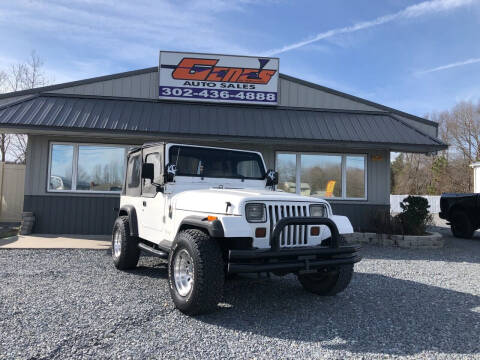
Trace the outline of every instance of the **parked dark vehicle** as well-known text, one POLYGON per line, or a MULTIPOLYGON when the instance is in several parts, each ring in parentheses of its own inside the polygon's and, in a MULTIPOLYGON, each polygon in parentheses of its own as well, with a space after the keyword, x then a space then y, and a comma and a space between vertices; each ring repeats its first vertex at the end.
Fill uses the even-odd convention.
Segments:
POLYGON ((441 211, 439 215, 441 218, 447 220, 451 226, 452 233, 455 237, 464 238, 472 238, 474 231, 480 228, 480 194, 459 194, 445 193, 441 195, 440 205, 441 211))

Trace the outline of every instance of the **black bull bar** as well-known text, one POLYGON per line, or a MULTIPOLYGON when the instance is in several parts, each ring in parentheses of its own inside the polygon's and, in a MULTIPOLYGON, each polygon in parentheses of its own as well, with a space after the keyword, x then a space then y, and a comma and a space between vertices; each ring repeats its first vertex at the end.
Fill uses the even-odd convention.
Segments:
POLYGON ((323 217, 287 217, 280 220, 275 226, 270 237, 270 249, 233 250, 229 250, 228 259, 228 273, 249 273, 272 272, 276 271, 281 272, 297 272, 314 270, 326 267, 358 263, 362 259, 358 254, 359 246, 340 246, 340 235, 337 226, 331 219, 323 217), (280 248, 280 236, 285 227, 292 225, 325 225, 330 229, 331 237, 328 247, 324 246, 304 246, 285 248, 280 248))

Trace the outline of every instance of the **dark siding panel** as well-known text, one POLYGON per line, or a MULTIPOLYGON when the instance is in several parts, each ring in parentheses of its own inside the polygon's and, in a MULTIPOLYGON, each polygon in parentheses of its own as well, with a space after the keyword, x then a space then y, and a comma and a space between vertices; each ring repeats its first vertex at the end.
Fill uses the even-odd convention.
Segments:
POLYGON ((331 203, 332 208, 334 215, 343 215, 348 217, 353 226, 355 231, 372 231, 374 224, 374 220, 376 215, 380 212, 390 212, 390 205, 362 204, 351 204, 331 203))
POLYGON ((36 217, 36 221, 34 229, 34 233, 53 234, 110 234, 117 214, 115 208, 119 208, 119 197, 102 197, 58 196, 38 196, 26 195, 24 199, 24 207, 25 211, 32 211, 36 217))
MULTIPOLYGON (((68 205, 68 201, 63 196, 60 202, 59 200, 59 205, 57 209, 59 215, 60 214, 66 214, 71 213, 71 209, 68 205)), ((60 228, 63 230, 67 228, 68 226, 68 219, 65 215, 60 218, 57 217, 61 226, 60 228)))
MULTIPOLYGON (((24 207, 25 211, 32 211, 36 217, 36 221, 34 229, 34 233, 53 234, 110 234, 117 214, 115 208, 119 208, 119 197, 113 197, 45 196, 38 196, 26 195, 24 201, 24 207)), ((389 205, 354 204, 331 203, 334 214, 347 216, 350 220, 354 227, 355 231, 371 231, 373 227, 373 220, 378 212, 390 211, 389 205)))

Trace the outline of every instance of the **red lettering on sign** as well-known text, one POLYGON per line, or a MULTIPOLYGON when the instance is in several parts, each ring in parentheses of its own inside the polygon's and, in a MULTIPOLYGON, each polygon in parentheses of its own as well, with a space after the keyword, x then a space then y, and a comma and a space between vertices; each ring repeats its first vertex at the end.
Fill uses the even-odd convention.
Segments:
POLYGON ((195 80, 204 81, 238 83, 261 84, 268 84, 270 80, 275 74, 277 70, 247 68, 227 67, 215 66, 219 60, 215 59, 183 58, 172 73, 172 78, 179 80, 195 80))
POLYGON ((172 77, 175 79, 184 80, 205 80, 208 76, 211 70, 211 67, 215 65, 219 61, 214 59, 183 58, 172 73, 172 77))
POLYGON ((266 84, 270 81, 271 77, 277 72, 274 70, 263 70, 259 71, 256 69, 244 69, 243 73, 242 74, 237 80, 237 82, 249 83, 260 84, 266 84))

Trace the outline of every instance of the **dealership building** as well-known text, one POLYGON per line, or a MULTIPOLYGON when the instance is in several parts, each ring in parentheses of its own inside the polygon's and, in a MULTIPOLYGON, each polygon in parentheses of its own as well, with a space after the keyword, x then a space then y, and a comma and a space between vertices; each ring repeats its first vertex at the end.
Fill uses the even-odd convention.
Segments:
POLYGON ((390 179, 390 152, 432 153, 444 149, 448 146, 438 139, 437 123, 395 109, 280 73, 278 59, 204 54, 161 52, 159 66, 116 74, 0 95, 0 132, 28 134, 25 181, 24 210, 33 212, 36 218, 34 232, 57 234, 110 234, 119 204, 119 198, 124 178, 126 154, 129 147, 147 142, 160 141, 254 150, 263 154, 267 167, 279 171, 279 188, 285 191, 325 198, 331 203, 334 213, 348 216, 357 231, 372 228, 372 220, 379 211, 389 211, 390 179))

